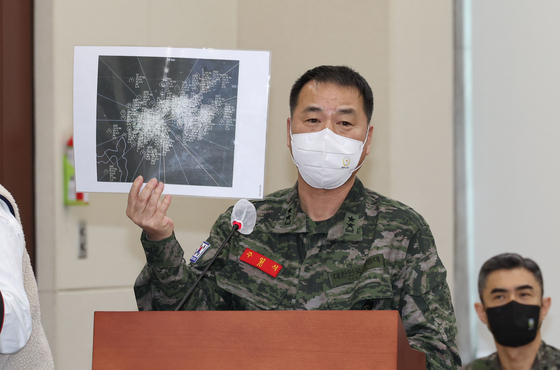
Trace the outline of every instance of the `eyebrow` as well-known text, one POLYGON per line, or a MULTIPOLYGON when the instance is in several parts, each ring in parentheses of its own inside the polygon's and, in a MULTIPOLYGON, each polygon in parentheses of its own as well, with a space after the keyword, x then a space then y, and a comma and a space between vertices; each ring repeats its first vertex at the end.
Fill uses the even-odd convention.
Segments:
POLYGON ((498 293, 503 293, 507 292, 507 289, 499 288, 495 288, 490 292, 491 294, 498 293))
MULTIPOLYGON (((337 109, 336 113, 348 115, 357 115, 356 109, 350 107, 348 108, 343 108, 337 109)), ((318 106, 308 106, 302 110, 303 113, 316 112, 322 112, 324 111, 322 107, 318 106)))
POLYGON ((308 106, 301 112, 305 113, 312 112, 321 112, 324 110, 320 107, 316 106, 308 106))
MULTIPOLYGON (((529 290, 533 290, 533 287, 530 285, 523 285, 518 287, 517 287, 513 290, 517 291, 529 289, 529 290)), ((498 293, 503 293, 507 292, 507 289, 501 288, 494 288, 491 292, 491 294, 498 293)))
POLYGON ((337 113, 353 115, 355 115, 357 114, 355 109, 353 108, 342 108, 337 110, 337 113))

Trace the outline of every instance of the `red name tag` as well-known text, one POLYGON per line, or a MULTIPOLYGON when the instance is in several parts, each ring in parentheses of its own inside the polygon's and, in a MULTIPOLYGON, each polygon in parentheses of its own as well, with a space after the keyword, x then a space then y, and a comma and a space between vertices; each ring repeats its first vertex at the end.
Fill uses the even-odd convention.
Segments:
POLYGON ((276 278, 283 266, 268 258, 248 248, 246 248, 241 257, 240 256, 240 260, 249 264, 270 275, 276 278))

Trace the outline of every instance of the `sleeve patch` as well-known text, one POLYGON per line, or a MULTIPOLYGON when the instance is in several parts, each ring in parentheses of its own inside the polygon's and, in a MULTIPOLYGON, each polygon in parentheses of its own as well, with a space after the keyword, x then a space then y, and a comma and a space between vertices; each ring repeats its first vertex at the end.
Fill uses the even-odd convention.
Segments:
POLYGON ((210 246, 210 245, 208 242, 204 241, 195 252, 192 257, 191 256, 190 262, 195 263, 197 262, 199 258, 203 255, 210 246))

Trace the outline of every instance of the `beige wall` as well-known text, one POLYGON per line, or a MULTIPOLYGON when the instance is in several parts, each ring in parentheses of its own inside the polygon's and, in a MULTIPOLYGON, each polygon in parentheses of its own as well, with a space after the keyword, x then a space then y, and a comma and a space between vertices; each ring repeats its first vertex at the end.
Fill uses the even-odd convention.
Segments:
POLYGON ((453 204, 453 4, 449 1, 412 1, 391 1, 390 60, 389 102, 390 108, 390 147, 389 154, 390 182, 388 195, 411 206, 421 213, 430 225, 435 238, 439 253, 448 271, 448 281, 453 289, 453 238, 454 223, 453 204))
MULTIPOLYGON (((36 128, 37 158, 38 269, 40 296, 42 301, 43 319, 54 354, 57 369, 91 369, 91 359, 93 312, 97 310, 136 310, 132 285, 145 260, 139 242, 139 229, 128 221, 125 215, 126 194, 91 194, 89 207, 63 207, 62 188, 62 159, 65 143, 72 133, 72 92, 73 46, 79 45, 153 46, 237 48, 237 1, 165 1, 159 0, 97 1, 44 0, 35 3, 36 31, 36 128), (84 260, 77 259, 77 231, 79 220, 86 220, 88 237, 88 258, 84 260)), ((232 201, 191 199, 176 197, 170 214, 180 226, 176 233, 186 245, 192 248, 206 238, 209 227, 217 216, 232 201), (189 213, 185 209, 204 210, 189 213)))
MULTIPOLYGON (((145 260, 139 242, 139 229, 125 217, 126 194, 91 194, 88 207, 64 207, 62 197, 62 157, 65 143, 72 132, 72 69, 74 45, 158 46, 272 50, 265 189, 267 193, 294 184, 296 172, 287 151, 285 125, 288 114, 288 92, 293 81, 307 69, 320 64, 347 64, 362 73, 371 84, 375 95, 373 151, 359 174, 366 186, 407 203, 423 214, 432 227, 444 264, 450 269, 452 265, 452 101, 452 7, 449 1, 335 0, 281 1, 268 0, 174 1, 167 0, 101 1, 44 0, 36 2, 36 87, 38 272, 43 318, 58 369, 86 369, 91 367, 92 322, 94 310, 136 310, 131 286, 145 260), (79 220, 86 220, 88 236, 88 259, 77 259, 77 230, 79 220)), ((177 235, 188 255, 204 240, 213 221, 233 201, 175 197, 169 215, 175 220, 177 235)))
POLYGON ((360 177, 371 187, 385 193, 389 190, 389 175, 387 158, 383 153, 387 151, 389 140, 388 120, 389 46, 389 1, 248 1, 239 1, 239 49, 262 49, 271 50, 271 86, 270 95, 266 168, 266 191, 293 186, 297 173, 286 147, 286 120, 289 115, 288 96, 291 86, 305 70, 322 64, 347 65, 359 71, 371 84, 375 97, 375 103, 373 123, 376 127, 374 132, 372 154, 361 170, 360 177))

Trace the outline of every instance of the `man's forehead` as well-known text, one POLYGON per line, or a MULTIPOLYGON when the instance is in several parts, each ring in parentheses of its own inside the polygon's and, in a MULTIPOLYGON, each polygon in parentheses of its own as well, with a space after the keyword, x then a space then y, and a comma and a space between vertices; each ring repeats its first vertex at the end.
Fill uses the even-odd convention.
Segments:
POLYGON ((540 285, 532 272, 524 268, 516 268, 512 269, 502 269, 491 272, 488 276, 484 290, 484 294, 490 294, 496 290, 515 290, 524 287, 533 289, 536 291, 540 291, 540 285))
POLYGON ((323 91, 328 88, 338 89, 345 92, 355 94, 356 96, 361 98, 361 94, 358 88, 354 86, 341 85, 337 83, 329 81, 321 81, 311 80, 304 85, 301 92, 308 91, 316 93, 319 91, 323 91))
POLYGON ((330 104, 335 101, 337 105, 344 106, 347 110, 352 108, 357 111, 363 111, 363 99, 358 89, 352 86, 344 86, 329 82, 325 82, 309 81, 302 89, 299 95, 297 109, 304 110, 320 110, 311 107, 324 108, 323 104, 331 105, 330 104))

